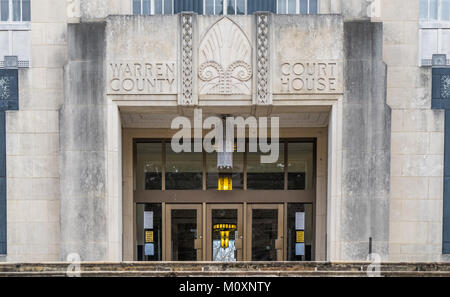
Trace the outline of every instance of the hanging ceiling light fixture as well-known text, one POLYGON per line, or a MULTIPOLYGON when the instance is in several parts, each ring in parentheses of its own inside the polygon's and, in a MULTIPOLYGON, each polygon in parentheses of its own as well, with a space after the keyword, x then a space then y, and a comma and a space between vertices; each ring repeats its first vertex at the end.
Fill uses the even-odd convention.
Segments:
POLYGON ((219 173, 218 186, 218 190, 232 190, 232 176, 231 171, 233 167, 233 157, 234 143, 234 139, 227 139, 226 134, 227 134, 226 123, 226 116, 223 116, 222 118, 223 136, 222 143, 218 142, 216 146, 217 154, 217 166, 219 173))

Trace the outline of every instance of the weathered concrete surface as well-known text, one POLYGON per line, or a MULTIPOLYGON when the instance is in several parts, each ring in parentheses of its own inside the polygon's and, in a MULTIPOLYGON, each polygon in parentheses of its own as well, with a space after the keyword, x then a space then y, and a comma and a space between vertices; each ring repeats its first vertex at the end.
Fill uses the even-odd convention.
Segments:
MULTIPOLYGON (((356 276, 361 277, 368 276, 368 271, 373 272, 369 267, 370 262, 350 262, 346 263, 320 262, 235 262, 231 263, 209 262, 125 262, 117 263, 99 262, 97 263, 80 263, 80 276, 118 276, 175 277, 206 276, 211 277, 234 276, 249 277, 256 276, 260 277, 289 276, 356 276)), ((380 263, 379 270, 380 276, 389 277, 406 277, 441 276, 448 277, 450 273, 450 267, 448 263, 431 262, 427 263, 392 263, 380 263)), ((0 276, 66 276, 67 268, 73 263, 16 263, 0 264, 0 276)))
POLYGON ((106 100, 104 94, 104 85, 105 23, 68 25, 68 44, 69 52, 68 63, 65 68, 65 92, 64 103, 60 111, 60 158, 61 222, 61 259, 66 260, 69 253, 78 253, 82 260, 104 260, 107 253, 107 230, 106 175, 106 155, 105 150, 106 128, 106 100))
POLYGON ((373 238, 373 252, 379 254, 385 259, 389 254, 389 210, 390 176, 390 140, 391 122, 390 109, 386 103, 386 67, 382 60, 382 23, 348 22, 344 26, 346 60, 345 65, 345 93, 343 103, 343 117, 342 206, 341 235, 342 233, 341 260, 365 260, 369 251, 369 238, 373 238))

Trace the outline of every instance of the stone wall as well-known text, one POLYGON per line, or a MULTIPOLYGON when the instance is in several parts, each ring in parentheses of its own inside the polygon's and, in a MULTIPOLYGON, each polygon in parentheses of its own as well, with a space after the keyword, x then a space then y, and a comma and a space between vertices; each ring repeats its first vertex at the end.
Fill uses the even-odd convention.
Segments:
POLYGON ((384 41, 383 58, 388 67, 387 101, 392 109, 391 187, 390 246, 390 260, 415 261, 444 260, 441 255, 442 245, 442 215, 444 144, 444 110, 431 110, 431 69, 419 67, 418 47, 419 42, 418 35, 419 1, 400 0, 396 1, 382 0, 382 18, 385 28, 383 36, 384 41))
POLYGON ((341 253, 340 260, 365 260, 369 252, 369 238, 372 238, 372 252, 380 254, 384 259, 388 256, 389 226, 390 129, 391 123, 390 109, 386 104, 386 67, 382 60, 382 36, 383 28, 381 23, 359 22, 349 22, 344 24, 345 54, 345 93, 343 101, 342 162, 342 187, 341 218, 341 253))
POLYGON ((58 129, 58 110, 63 99, 62 68, 66 62, 67 51, 66 30, 66 2, 58 0, 31 1, 31 68, 19 69, 19 97, 20 111, 6 111, 7 197, 7 236, 8 250, 7 261, 53 261, 60 260, 59 254, 60 234, 58 147, 59 140, 58 129))
POLYGON ((106 183, 107 177, 105 144, 107 140, 105 86, 104 77, 105 39, 105 23, 94 23, 68 25, 68 45, 69 51, 68 62, 65 68, 65 96, 63 105, 60 112, 60 140, 61 206, 61 256, 64 260, 69 253, 78 253, 83 261, 92 260, 103 260, 107 258, 108 248, 107 204, 106 183))

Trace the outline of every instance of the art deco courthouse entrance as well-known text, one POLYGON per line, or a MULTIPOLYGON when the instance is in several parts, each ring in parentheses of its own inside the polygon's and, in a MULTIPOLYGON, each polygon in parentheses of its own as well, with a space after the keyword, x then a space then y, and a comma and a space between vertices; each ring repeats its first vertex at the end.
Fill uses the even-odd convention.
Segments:
MULTIPOLYGON (((0 0, 0 262, 68 261, 68 256, 78 254, 83 261, 157 261, 324 260, 329 261, 366 260, 370 250, 388 261, 449 261, 450 244, 450 130, 449 126, 450 66, 449 0, 30 0, 0 0), (170 142, 180 128, 170 129, 177 116, 192 124, 190 140, 205 139, 209 129, 198 129, 209 117, 250 119, 279 118, 279 159, 266 165, 259 161, 264 151, 234 150, 231 168, 219 167, 218 152, 176 153, 170 142)), ((251 130, 243 137, 249 146, 251 130)))
POLYGON ((84 23, 68 25, 69 60, 65 70, 66 91, 61 114, 61 173, 78 179, 61 178, 61 226, 72 234, 62 238, 63 255, 76 250, 86 259, 101 259, 112 253, 126 260, 174 260, 254 261, 317 260, 348 258, 366 259, 370 239, 380 254, 387 252, 389 212, 381 202, 388 198, 388 178, 375 183, 368 182, 368 173, 389 178, 389 162, 380 158, 388 155, 389 144, 382 145, 389 137, 389 115, 384 96, 385 67, 381 59, 380 24, 365 22, 346 23, 339 15, 280 15, 264 12, 247 15, 201 15, 185 12, 174 15, 144 16, 108 16, 105 22, 84 23), (171 121, 179 115, 193 121, 194 109, 201 109, 204 116, 279 117, 280 155, 274 164, 260 164, 260 152, 234 152, 232 167, 225 180, 217 170, 217 153, 174 153, 169 142, 176 129, 171 129, 171 121), (217 190, 225 182, 233 189, 226 191, 217 190), (380 147, 374 152, 371 143, 376 140, 380 147), (79 122, 87 123, 82 129, 75 128, 79 122), (363 129, 367 122, 379 123, 363 129), (75 216, 70 209, 78 209, 80 214, 75 216), (375 89, 365 87, 370 80, 375 89), (369 211, 379 215, 367 217, 369 211))

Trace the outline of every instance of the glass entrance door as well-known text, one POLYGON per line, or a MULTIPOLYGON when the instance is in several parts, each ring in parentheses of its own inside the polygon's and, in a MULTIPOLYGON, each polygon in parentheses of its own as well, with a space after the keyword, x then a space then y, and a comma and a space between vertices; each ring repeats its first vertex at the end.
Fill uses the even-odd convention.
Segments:
POLYGON ((166 205, 166 254, 169 261, 202 261, 202 208, 200 204, 188 205, 179 204, 181 205, 166 205))
POLYGON ((249 204, 247 207, 247 258, 252 261, 283 261, 283 204, 249 204))
POLYGON ((206 230, 207 234, 207 251, 206 256, 208 261, 232 262, 243 260, 243 233, 242 210, 242 204, 207 204, 207 226, 206 230))

